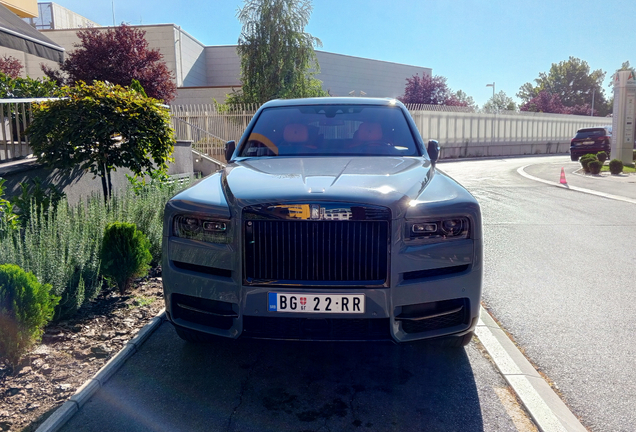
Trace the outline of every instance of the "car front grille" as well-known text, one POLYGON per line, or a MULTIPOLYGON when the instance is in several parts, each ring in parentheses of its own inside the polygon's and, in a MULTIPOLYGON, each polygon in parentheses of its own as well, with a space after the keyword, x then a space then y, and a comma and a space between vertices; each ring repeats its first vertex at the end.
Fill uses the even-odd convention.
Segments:
POLYGON ((389 222, 376 220, 354 221, 312 221, 272 220, 247 220, 245 224, 245 250, 244 271, 246 283, 251 284, 282 282, 305 284, 321 283, 330 285, 345 284, 383 285, 387 279, 389 222))

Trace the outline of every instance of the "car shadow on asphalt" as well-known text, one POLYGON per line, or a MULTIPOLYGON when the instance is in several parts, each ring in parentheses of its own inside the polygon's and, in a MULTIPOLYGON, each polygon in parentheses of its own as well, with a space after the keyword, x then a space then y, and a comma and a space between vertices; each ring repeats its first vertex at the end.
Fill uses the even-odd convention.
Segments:
POLYGON ((214 430, 223 431, 274 431, 363 430, 383 431, 436 430, 483 430, 482 414, 473 371, 465 349, 446 349, 431 344, 399 345, 388 343, 361 343, 291 342, 248 340, 197 345, 180 341, 170 324, 165 323, 80 411, 63 430, 81 430, 176 431, 214 430))

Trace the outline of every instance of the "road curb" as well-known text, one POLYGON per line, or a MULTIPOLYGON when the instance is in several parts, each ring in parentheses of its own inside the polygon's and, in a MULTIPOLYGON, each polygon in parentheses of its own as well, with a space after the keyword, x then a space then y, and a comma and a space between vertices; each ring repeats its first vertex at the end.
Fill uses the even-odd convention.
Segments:
POLYGON ((530 164, 524 166, 517 169, 518 174, 522 176, 531 180, 558 187, 584 193, 598 196, 620 201, 636 204, 636 199, 629 198, 596 191, 588 189, 572 186, 565 184, 565 185, 555 182, 547 180, 542 179, 531 175, 525 172, 525 168, 535 164, 530 164))
POLYGON ((478 338, 492 359, 501 374, 514 391, 529 413, 541 432, 587 432, 587 430, 526 358, 489 314, 482 306, 479 321, 475 331, 478 338))
POLYGON ((107 381, 139 348, 161 324, 161 323, 166 320, 164 308, 158 314, 135 335, 135 337, 125 344, 123 348, 112 358, 90 379, 83 384, 70 399, 61 406, 36 429, 36 432, 56 432, 70 420, 73 416, 107 381))

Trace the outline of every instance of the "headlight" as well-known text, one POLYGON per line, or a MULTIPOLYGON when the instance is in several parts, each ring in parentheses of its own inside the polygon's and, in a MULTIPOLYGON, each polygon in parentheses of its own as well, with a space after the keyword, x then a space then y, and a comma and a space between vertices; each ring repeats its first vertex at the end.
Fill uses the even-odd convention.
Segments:
POLYGON ((229 243, 229 232, 230 222, 227 220, 207 218, 189 215, 176 215, 173 220, 173 235, 177 237, 198 240, 211 243, 229 243))
POLYGON ((411 222, 407 223, 408 237, 414 239, 423 239, 433 241, 440 241, 460 239, 465 239, 469 237, 470 231, 470 224, 468 218, 458 217, 416 222, 411 222))

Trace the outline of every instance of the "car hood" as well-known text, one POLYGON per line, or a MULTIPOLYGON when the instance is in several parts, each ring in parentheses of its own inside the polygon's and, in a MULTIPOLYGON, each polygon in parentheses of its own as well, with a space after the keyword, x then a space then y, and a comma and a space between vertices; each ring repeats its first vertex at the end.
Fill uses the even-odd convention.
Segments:
POLYGON ((383 157, 329 157, 283 158, 279 157, 243 160, 228 166, 223 173, 225 194, 229 201, 234 201, 241 207, 267 202, 314 201, 357 202, 391 207, 395 209, 396 205, 402 207, 407 203, 421 195, 432 174, 430 161, 423 158, 383 157))

